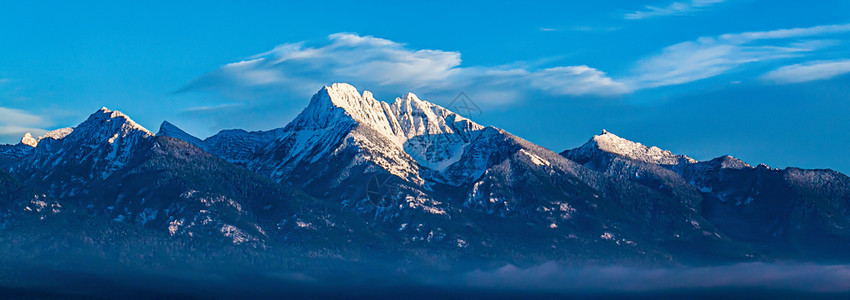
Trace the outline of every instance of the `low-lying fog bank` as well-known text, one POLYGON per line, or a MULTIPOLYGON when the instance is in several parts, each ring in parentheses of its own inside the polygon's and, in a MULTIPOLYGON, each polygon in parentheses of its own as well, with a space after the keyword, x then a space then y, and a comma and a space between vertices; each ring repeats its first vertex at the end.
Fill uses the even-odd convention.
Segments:
POLYGON ((198 272, 183 270, 149 272, 128 270, 78 271, 18 266, 14 272, 6 271, 0 283, 0 294, 15 297, 119 297, 123 298, 178 297, 224 298, 301 296, 314 297, 364 298, 383 297, 428 298, 445 296, 483 298, 589 296, 650 296, 654 297, 746 295, 750 297, 789 297, 817 295, 850 295, 850 265, 823 265, 803 263, 750 263, 705 267, 646 268, 615 266, 566 267, 553 261, 526 269, 509 265, 500 268, 458 272, 392 271, 365 268, 341 269, 336 274, 312 275, 307 269, 303 272, 247 272, 243 270, 220 270, 213 272, 198 272))

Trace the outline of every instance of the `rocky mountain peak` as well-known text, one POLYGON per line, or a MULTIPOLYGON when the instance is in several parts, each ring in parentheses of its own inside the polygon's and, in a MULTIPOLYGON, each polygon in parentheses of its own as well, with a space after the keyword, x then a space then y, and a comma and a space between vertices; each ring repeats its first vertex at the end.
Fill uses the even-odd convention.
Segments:
POLYGON ((721 168, 730 169, 737 169, 752 168, 752 166, 741 160, 737 158, 733 157, 729 155, 725 155, 713 160, 718 163, 721 168))
POLYGON ((155 134, 158 136, 167 136, 180 139, 206 150, 205 146, 203 141, 187 133, 175 125, 167 121, 163 121, 158 132, 155 134))
POLYGON ((22 172, 32 176, 47 176, 43 174, 54 174, 53 170, 60 167, 81 170, 87 170, 92 177, 97 176, 104 179, 127 164, 136 150, 144 148, 146 143, 155 135, 135 122, 126 115, 118 111, 113 111, 104 107, 90 115, 88 119, 73 128, 64 128, 50 132, 38 140, 38 144, 32 155, 33 163, 28 165, 21 165, 22 172))
POLYGON ((88 119, 76 127, 75 131, 83 131, 95 129, 95 131, 104 133, 109 132, 113 132, 119 130, 125 133, 132 131, 140 131, 146 135, 153 136, 153 133, 135 122, 130 117, 119 111, 110 110, 105 107, 103 107, 96 112, 90 115, 88 119))
POLYGON ((663 165, 674 165, 684 163, 694 163, 698 161, 684 155, 677 155, 669 151, 653 146, 648 146, 622 138, 608 131, 603 129, 602 133, 591 138, 589 141, 579 148, 580 152, 595 151, 601 151, 622 156, 634 160, 663 165))
POLYGON ((20 142, 21 144, 26 145, 33 147, 36 147, 38 142, 31 134, 32 133, 27 132, 22 138, 20 142))
POLYGON ((440 106, 421 99, 412 93, 408 93, 398 98, 391 104, 375 99, 371 92, 365 91, 361 94, 356 88, 349 84, 343 83, 336 83, 324 87, 312 98, 310 104, 291 124, 294 128, 305 129, 317 129, 343 126, 339 123, 351 125, 367 126, 400 145, 405 143, 408 139, 418 136, 440 134, 456 134, 461 128, 465 131, 483 129, 483 126, 474 123, 440 106))

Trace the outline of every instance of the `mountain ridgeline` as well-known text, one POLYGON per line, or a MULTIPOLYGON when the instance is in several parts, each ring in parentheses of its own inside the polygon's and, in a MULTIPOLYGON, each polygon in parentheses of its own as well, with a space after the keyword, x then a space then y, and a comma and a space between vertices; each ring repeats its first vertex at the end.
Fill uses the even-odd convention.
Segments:
POLYGON ((505 264, 528 265, 551 261, 569 264, 694 265, 756 261, 850 262, 850 184, 850 177, 832 170, 774 169, 764 165, 752 166, 728 155, 704 162, 633 142, 604 131, 578 148, 557 153, 494 127, 485 126, 409 93, 389 104, 339 82, 321 89, 298 116, 285 127, 266 131, 226 130, 203 140, 165 121, 156 134, 133 122, 127 115, 103 108, 74 128, 59 129, 37 139, 27 134, 18 145, 0 145, 0 237, 4 262, 9 265, 63 257, 84 257, 147 268, 169 264, 238 264, 256 268, 297 269, 309 265, 317 271, 339 263, 359 265, 383 264, 393 271, 412 265, 433 269, 505 264))

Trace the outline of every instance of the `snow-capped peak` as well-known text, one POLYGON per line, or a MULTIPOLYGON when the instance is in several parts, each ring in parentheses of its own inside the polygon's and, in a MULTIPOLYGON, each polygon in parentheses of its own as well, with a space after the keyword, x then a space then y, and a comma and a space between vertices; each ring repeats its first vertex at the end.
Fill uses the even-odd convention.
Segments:
POLYGON ((376 100, 371 92, 365 90, 361 95, 353 85, 342 83, 335 83, 324 87, 315 95, 306 109, 293 121, 292 125, 298 128, 325 128, 338 121, 345 121, 338 119, 345 115, 348 121, 353 121, 361 126, 367 126, 400 145, 405 143, 409 139, 417 136, 439 134, 456 134, 459 126, 465 130, 479 130, 484 128, 442 107, 420 99, 414 93, 408 93, 391 104, 382 101, 376 100), (462 123, 457 126, 453 123, 462 123))
POLYGON ((336 126, 337 122, 349 123, 352 121, 369 125, 374 128, 377 128, 380 120, 386 118, 380 115, 381 107, 380 102, 374 99, 370 93, 366 92, 362 95, 351 85, 342 83, 335 83, 319 90, 312 98, 309 104, 288 127, 292 127, 296 129, 318 129, 336 126))
POLYGON ((102 107, 101 109, 90 115, 88 119, 77 126, 72 130, 69 128, 62 129, 51 132, 49 137, 67 142, 69 144, 82 143, 88 145, 98 145, 104 142, 111 144, 117 141, 125 141, 125 138, 133 136, 132 140, 139 138, 146 138, 154 136, 154 134, 140 125, 136 123, 126 115, 118 111, 112 111, 102 107))
POLYGON ((63 138, 67 136, 71 133, 73 132, 74 128, 70 127, 65 127, 48 132, 38 138, 38 142, 43 141, 41 140, 49 138, 51 139, 58 140, 63 138))
POLYGON ((328 155, 341 151, 339 147, 357 147, 361 153, 368 153, 363 158, 400 177, 419 182, 418 171, 420 167, 440 171, 457 162, 468 144, 485 128, 442 107, 420 99, 410 92, 396 99, 392 104, 375 99, 370 91, 360 92, 350 84, 335 83, 319 90, 312 98, 308 106, 269 143, 260 150, 259 156, 274 158, 261 162, 251 162, 253 167, 266 169, 274 177, 283 176, 303 162, 313 163, 328 155))
POLYGON ((404 99, 408 101, 420 101, 420 99, 413 93, 411 92, 407 92, 409 93, 405 94, 404 99))
POLYGON ((368 126, 388 136, 393 136, 391 125, 386 112, 387 104, 377 100, 373 97, 371 92, 366 91, 361 95, 356 88, 349 84, 343 83, 334 83, 329 87, 325 86, 319 95, 324 97, 323 91, 327 95, 329 100, 337 107, 341 108, 356 121, 361 124, 368 126))
POLYGON ((149 135, 154 135, 153 133, 142 126, 133 121, 130 117, 119 111, 110 110, 105 107, 103 107, 90 116, 84 123, 80 124, 80 128, 85 124, 92 122, 104 121, 107 122, 120 122, 123 129, 132 130, 139 130, 149 135))
POLYGON ((579 152, 592 151, 596 149, 628 158, 634 160, 663 165, 675 165, 683 163, 696 163, 697 161, 685 155, 677 155, 669 151, 653 146, 649 147, 620 137, 603 129, 602 133, 594 136, 591 140, 579 148, 579 152))
POLYGON ((30 132, 27 132, 22 138, 20 142, 22 144, 27 145, 32 147, 36 147, 38 142, 31 134, 30 132))
POLYGON ((137 150, 144 149, 154 136, 151 132, 134 122, 127 116, 120 112, 102 108, 92 114, 83 122, 73 128, 64 128, 52 131, 37 140, 37 145, 31 154, 32 158, 32 164, 21 165, 20 172, 28 173, 54 169, 60 165, 72 166, 76 170, 87 171, 89 180, 95 177, 104 179, 125 166, 130 162, 137 150))
POLYGON ((719 157, 711 161, 717 161, 720 167, 726 169, 737 169, 752 168, 752 166, 741 160, 737 158, 727 155, 719 157))

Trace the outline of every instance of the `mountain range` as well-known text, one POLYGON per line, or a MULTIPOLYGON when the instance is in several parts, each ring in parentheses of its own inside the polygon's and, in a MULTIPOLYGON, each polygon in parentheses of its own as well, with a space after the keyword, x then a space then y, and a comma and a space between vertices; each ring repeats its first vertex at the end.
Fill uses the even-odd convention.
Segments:
POLYGON ((361 93, 349 84, 338 83, 319 89, 302 112, 285 127, 266 131, 225 130, 203 140, 193 136, 165 121, 154 134, 123 113, 102 108, 76 127, 59 129, 37 138, 27 133, 17 145, 0 145, 0 239, 3 266, 55 264, 57 268, 89 261, 146 269, 176 266, 232 265, 261 269, 309 270, 331 275, 343 265, 401 272, 413 267, 434 270, 505 265, 531 265, 554 260, 565 264, 695 265, 757 261, 850 262, 850 238, 850 177, 832 170, 776 169, 764 165, 752 166, 729 155, 703 161, 630 141, 605 130, 577 148, 556 153, 496 127, 485 126, 409 93, 390 103, 376 100, 369 91, 361 93))

